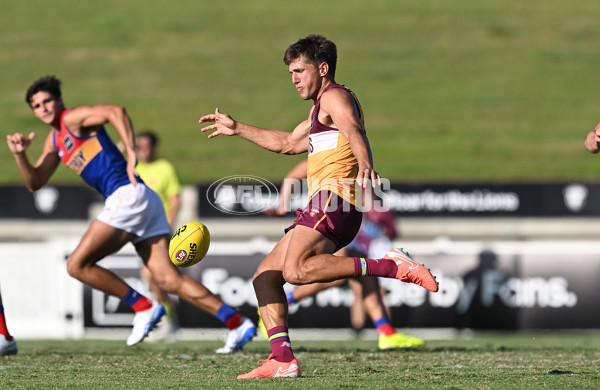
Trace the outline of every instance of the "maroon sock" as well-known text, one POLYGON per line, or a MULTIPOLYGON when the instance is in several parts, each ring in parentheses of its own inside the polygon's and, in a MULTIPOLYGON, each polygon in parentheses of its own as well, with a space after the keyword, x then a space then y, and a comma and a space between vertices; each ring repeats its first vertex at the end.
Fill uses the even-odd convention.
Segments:
POLYGON ((354 277, 365 276, 374 276, 391 278, 395 278, 398 270, 398 267, 394 261, 387 259, 369 259, 354 257, 355 272, 354 277))
POLYGON ((292 350, 288 332, 288 328, 284 326, 277 326, 268 330, 267 332, 272 351, 272 358, 280 362, 287 363, 291 362, 294 358, 293 352, 292 350))

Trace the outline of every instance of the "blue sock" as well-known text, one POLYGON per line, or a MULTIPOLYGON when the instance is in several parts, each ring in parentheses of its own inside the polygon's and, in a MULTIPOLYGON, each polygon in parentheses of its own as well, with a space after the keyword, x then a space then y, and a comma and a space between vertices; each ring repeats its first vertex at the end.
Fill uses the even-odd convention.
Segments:
POLYGON ((124 297, 121 299, 130 306, 132 306, 143 296, 138 292, 130 287, 128 291, 124 297))
POLYGON ((232 317, 238 312, 229 306, 225 304, 223 304, 219 309, 216 314, 216 316, 220 321, 224 323, 232 317))
POLYGON ((240 326, 244 319, 242 315, 235 310, 229 306, 225 304, 223 304, 216 313, 216 317, 222 322, 230 329, 235 329, 240 326))
POLYGON ((377 329, 378 327, 386 324, 390 324, 390 322, 386 317, 382 317, 382 318, 376 321, 375 322, 374 324, 377 329))
POLYGON ((132 307, 135 312, 143 311, 148 309, 152 306, 152 302, 148 299, 132 288, 130 287, 127 293, 122 299, 125 303, 132 307))
POLYGON ((391 335, 395 333, 396 333, 396 331, 387 317, 382 317, 382 318, 374 322, 374 324, 377 329, 379 334, 387 335, 391 335))

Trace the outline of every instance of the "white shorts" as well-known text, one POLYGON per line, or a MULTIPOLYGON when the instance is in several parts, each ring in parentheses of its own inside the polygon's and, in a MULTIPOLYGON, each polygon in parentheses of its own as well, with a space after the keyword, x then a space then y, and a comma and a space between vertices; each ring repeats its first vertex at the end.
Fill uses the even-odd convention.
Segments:
POLYGON ((170 231, 163 205, 158 195, 144 184, 138 183, 136 186, 129 184, 120 187, 107 198, 103 209, 96 219, 116 228, 132 233, 139 236, 132 241, 133 245, 148 238, 165 234, 169 235, 170 231))

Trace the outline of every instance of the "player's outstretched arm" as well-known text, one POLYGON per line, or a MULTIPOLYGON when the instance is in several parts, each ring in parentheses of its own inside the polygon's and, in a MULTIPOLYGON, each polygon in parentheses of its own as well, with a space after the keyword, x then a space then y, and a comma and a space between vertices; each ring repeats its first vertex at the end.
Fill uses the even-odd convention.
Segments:
POLYGON ((26 154, 26 151, 35 137, 35 133, 31 132, 27 137, 20 133, 16 133, 11 135, 7 135, 7 143, 10 150, 14 157, 21 176, 27 189, 33 192, 45 185, 58 166, 60 162, 58 155, 54 150, 52 136, 53 132, 50 132, 46 139, 43 151, 34 167, 30 162, 26 154))
POLYGON ((585 146, 587 150, 591 153, 595 154, 599 152, 600 151, 599 144, 600 139, 597 133, 599 131, 597 126, 596 130, 590 131, 587 135, 585 142, 585 146))
POLYGON ((221 113, 217 107, 214 114, 205 115, 200 118, 199 123, 215 122, 201 129, 202 132, 213 131, 207 138, 213 138, 219 135, 225 135, 230 136, 237 135, 267 150, 283 154, 298 154, 308 151, 308 135, 310 128, 310 121, 304 121, 291 132, 280 130, 265 129, 239 122, 233 119, 230 115, 221 113))

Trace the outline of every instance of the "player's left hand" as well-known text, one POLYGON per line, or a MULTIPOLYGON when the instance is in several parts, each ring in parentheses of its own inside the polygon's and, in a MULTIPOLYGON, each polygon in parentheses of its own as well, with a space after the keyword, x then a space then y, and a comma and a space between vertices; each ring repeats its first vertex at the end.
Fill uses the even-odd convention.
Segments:
POLYGON ((360 187, 365 188, 370 184, 374 188, 379 185, 381 185, 381 178, 377 172, 370 168, 359 169, 357 176, 356 182, 360 187))
POLYGON ((220 113, 218 106, 215 111, 215 114, 211 114, 203 116, 199 119, 199 123, 212 122, 216 122, 213 124, 205 127, 200 130, 204 132, 212 130, 217 130, 212 133, 208 135, 208 138, 212 138, 222 134, 230 136, 237 134, 235 132, 236 122, 230 115, 226 114, 220 113))

